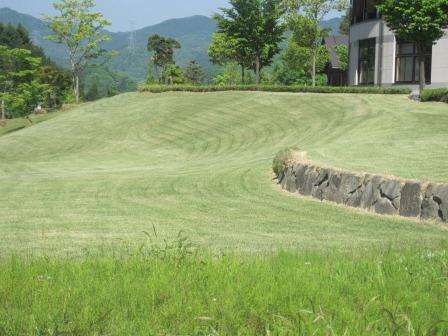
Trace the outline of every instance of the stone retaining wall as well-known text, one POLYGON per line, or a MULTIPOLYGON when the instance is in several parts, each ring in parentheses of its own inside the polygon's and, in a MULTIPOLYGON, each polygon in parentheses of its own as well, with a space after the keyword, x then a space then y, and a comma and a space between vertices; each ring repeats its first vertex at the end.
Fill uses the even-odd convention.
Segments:
POLYGON ((295 193, 352 207, 361 208, 383 215, 395 215, 448 222, 448 185, 401 180, 397 178, 357 173, 330 168, 320 167, 312 163, 296 163, 290 165, 278 179, 283 189, 295 193))

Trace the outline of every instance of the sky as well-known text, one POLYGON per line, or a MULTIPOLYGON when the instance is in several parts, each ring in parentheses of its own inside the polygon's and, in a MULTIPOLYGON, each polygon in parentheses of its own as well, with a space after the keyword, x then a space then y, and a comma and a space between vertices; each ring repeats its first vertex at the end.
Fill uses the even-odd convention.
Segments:
MULTIPOLYGON (((115 31, 128 31, 156 24, 168 19, 188 17, 194 15, 203 15, 210 16, 221 8, 228 6, 228 0, 96 0, 98 10, 102 12, 106 17, 112 21, 112 25, 108 30, 115 31)), ((39 18, 44 14, 52 14, 52 4, 56 0, 0 0, 0 8, 7 7, 18 11, 22 13, 29 14, 39 18)), ((338 13, 333 13, 328 16, 333 17, 338 15, 338 13)))
MULTIPOLYGON (((128 31, 132 28, 136 29, 156 24, 168 19, 186 17, 194 15, 203 15, 210 16, 220 8, 226 6, 228 2, 227 0, 96 0, 98 10, 102 12, 113 24, 110 30, 115 31, 128 31)), ((43 14, 52 14, 52 3, 56 0, 0 0, 0 8, 4 7, 8 7, 17 11, 39 17, 43 14)))

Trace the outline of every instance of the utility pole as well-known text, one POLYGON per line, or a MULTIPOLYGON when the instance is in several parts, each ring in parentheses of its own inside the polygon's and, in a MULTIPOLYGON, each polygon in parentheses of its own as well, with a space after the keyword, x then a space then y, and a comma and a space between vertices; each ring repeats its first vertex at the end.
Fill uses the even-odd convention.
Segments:
POLYGON ((130 22, 129 20, 130 28, 130 29, 128 41, 128 49, 130 53, 130 54, 134 55, 136 50, 135 51, 136 47, 135 30, 135 21, 131 20, 130 22))

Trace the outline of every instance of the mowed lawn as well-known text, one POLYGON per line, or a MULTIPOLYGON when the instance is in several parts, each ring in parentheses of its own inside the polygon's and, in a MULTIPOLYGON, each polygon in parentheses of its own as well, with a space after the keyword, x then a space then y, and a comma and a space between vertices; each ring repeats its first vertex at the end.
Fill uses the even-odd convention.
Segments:
POLYGON ((297 146, 306 151, 309 159, 344 168, 448 183, 448 104, 410 102, 405 96, 292 94, 240 92, 203 93, 184 93, 147 94, 130 93, 88 104, 36 125, 0 137, 0 253, 46 252, 55 255, 78 254, 96 247, 138 244, 148 239, 143 231, 157 230, 159 239, 176 237, 182 229, 195 244, 221 250, 260 252, 279 249, 310 250, 342 250, 383 245, 401 246, 418 245, 430 246, 448 238, 448 231, 444 225, 377 216, 293 196, 279 190, 273 180, 271 165, 274 155, 284 147, 297 146))

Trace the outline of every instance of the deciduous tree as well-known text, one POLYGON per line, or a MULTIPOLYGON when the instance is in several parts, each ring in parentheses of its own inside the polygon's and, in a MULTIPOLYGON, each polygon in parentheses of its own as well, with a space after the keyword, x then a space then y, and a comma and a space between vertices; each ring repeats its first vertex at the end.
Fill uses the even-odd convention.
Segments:
POLYGON ((69 53, 69 57, 73 80, 73 89, 77 103, 80 98, 80 77, 83 71, 86 67, 89 61, 105 57, 104 62, 114 55, 114 53, 108 53, 101 45, 111 37, 104 32, 105 27, 112 23, 103 17, 103 14, 98 12, 92 12, 92 9, 96 6, 93 0, 62 0, 53 5, 58 13, 56 16, 44 16, 48 22, 48 26, 54 34, 46 37, 48 40, 65 45, 69 53))
POLYGON ((50 88, 49 85, 42 84, 38 75, 39 68, 41 64, 41 59, 32 56, 31 51, 23 49, 13 49, 0 45, 0 89, 1 111, 1 118, 5 120, 5 115, 6 109, 13 117, 22 117, 27 118, 33 112, 36 105, 46 94, 50 88))
POLYGON ((204 80, 205 74, 203 68, 197 63, 199 62, 192 60, 194 61, 190 61, 184 72, 185 74, 186 79, 189 83, 196 84, 201 84, 204 80))
POLYGON ((316 86, 316 80, 317 60, 322 40, 326 33, 326 30, 321 27, 322 22, 328 13, 334 10, 342 11, 347 9, 349 5, 349 0, 286 0, 287 5, 289 8, 288 12, 289 14, 288 21, 291 29, 298 29, 293 26, 306 23, 307 35, 309 46, 312 52, 312 85, 316 86))
POLYGON ((231 8, 221 8, 222 14, 216 14, 214 17, 218 25, 219 31, 236 43, 238 53, 245 56, 245 59, 251 59, 251 63, 256 75, 256 83, 260 84, 260 75, 262 68, 272 63, 273 58, 280 50, 280 43, 284 37, 285 26, 282 22, 282 17, 284 13, 284 7, 281 0, 230 0, 231 8))
POLYGON ((169 69, 174 70, 169 66, 175 64, 174 55, 175 49, 180 49, 181 47, 180 43, 176 40, 172 38, 167 38, 156 34, 149 37, 148 41, 147 48, 149 52, 153 52, 152 61, 156 70, 156 74, 160 82, 166 81, 167 77, 164 77, 164 75, 169 69))

